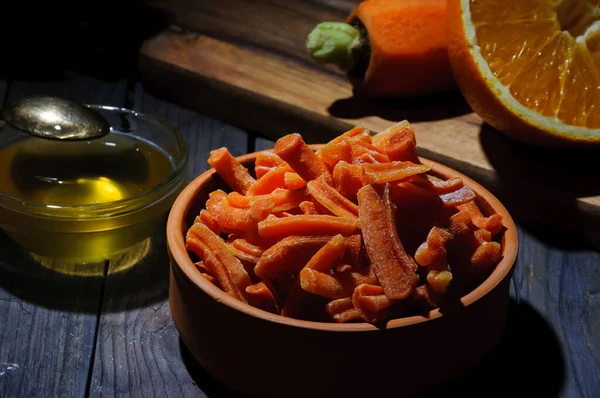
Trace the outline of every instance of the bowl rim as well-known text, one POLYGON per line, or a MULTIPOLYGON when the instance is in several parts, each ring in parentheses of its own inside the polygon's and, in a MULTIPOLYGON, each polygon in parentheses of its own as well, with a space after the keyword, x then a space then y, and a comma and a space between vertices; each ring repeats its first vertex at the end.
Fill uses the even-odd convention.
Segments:
MULTIPOLYGON (((136 205, 142 199, 152 197, 164 190, 170 188, 183 174, 188 163, 189 153, 187 146, 179 130, 168 125, 158 118, 143 112, 139 112, 129 108, 97 104, 85 104, 83 105, 93 109, 133 115, 137 118, 153 123, 173 135, 181 154, 181 158, 167 178, 144 192, 123 199, 102 203, 72 206, 58 205, 52 205, 24 200, 17 197, 0 192, 0 200, 4 200, 7 204, 0 202, 0 206, 19 212, 47 218, 66 219, 95 219, 113 217, 140 210, 155 202, 158 198, 148 203, 144 202, 142 206, 136 205), (28 211, 23 211, 10 206, 10 203, 28 211)), ((161 199, 166 194, 160 194, 161 199)))
MULTIPOLYGON (((175 201, 169 213, 166 230, 168 250, 172 260, 170 266, 179 268, 188 280, 205 293, 212 297, 215 301, 241 312, 247 315, 286 326, 332 332, 369 332, 383 329, 367 322, 353 323, 331 323, 301 320, 282 316, 265 311, 242 302, 230 296, 211 283, 198 272, 188 254, 185 244, 185 236, 182 230, 189 204, 194 201, 202 186, 216 172, 213 167, 194 179, 184 188, 175 201)), ((518 233, 513 219, 502 203, 490 192, 478 183, 458 171, 434 161, 418 156, 422 162, 432 164, 431 173, 440 175, 446 178, 451 177, 458 177, 475 192, 477 196, 486 201, 495 212, 502 215, 505 228, 503 254, 503 258, 484 282, 464 296, 460 300, 465 307, 473 304, 495 288, 505 278, 509 275, 515 265, 518 249, 518 233)), ((416 315, 407 317, 391 319, 385 323, 384 330, 410 326, 444 317, 439 308, 431 310, 427 315, 416 315)), ((267 149, 240 156, 236 158, 243 164, 253 161, 259 153, 271 150, 267 149)), ((315 151, 324 145, 309 145, 315 151)))

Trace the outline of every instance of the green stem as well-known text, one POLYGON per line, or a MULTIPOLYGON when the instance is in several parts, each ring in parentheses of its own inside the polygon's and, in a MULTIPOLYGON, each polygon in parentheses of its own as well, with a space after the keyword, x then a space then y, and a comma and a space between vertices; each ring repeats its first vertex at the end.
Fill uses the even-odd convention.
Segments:
POLYGON ((306 46, 312 58, 320 64, 332 64, 337 66, 346 71, 351 70, 355 63, 354 50, 361 46, 361 41, 360 32, 355 28, 347 24, 338 22, 324 22, 317 25, 309 34, 306 41, 306 46))

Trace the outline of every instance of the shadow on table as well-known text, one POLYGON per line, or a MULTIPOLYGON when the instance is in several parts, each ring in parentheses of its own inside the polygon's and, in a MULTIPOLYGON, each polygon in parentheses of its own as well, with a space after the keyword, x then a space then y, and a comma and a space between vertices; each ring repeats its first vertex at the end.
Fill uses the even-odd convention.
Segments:
POLYGON ((487 124, 483 124, 480 133, 480 142, 484 152, 497 174, 497 184, 495 192, 518 222, 522 226, 538 238, 554 246, 569 250, 589 248, 591 246, 600 246, 600 214, 597 210, 585 209, 588 205, 576 203, 577 198, 591 197, 600 195, 600 175, 597 164, 600 154, 600 149, 549 149, 518 142, 501 133, 487 124))
POLYGON ((469 397, 482 397, 536 396, 549 398, 559 396, 565 379, 565 367, 562 349, 554 332, 544 318, 526 302, 517 303, 511 299, 507 329, 499 344, 490 355, 477 367, 464 376, 427 395, 426 398, 432 398, 452 396, 469 397))
MULTIPOLYGON (((434 391, 425 395, 424 398, 433 398, 453 396, 468 397, 482 397, 535 396, 549 398, 559 396, 565 377, 565 367, 562 351, 556 336, 550 326, 537 311, 525 302, 518 304, 511 299, 507 329, 499 344, 494 350, 477 368, 472 370, 461 378, 453 381, 434 391)), ((185 366, 198 387, 209 397, 242 397, 214 379, 197 362, 180 339, 180 349, 185 366)))
POLYGON ((118 261, 106 262, 92 264, 62 265, 57 272, 56 264, 43 265, 36 261, 24 250, 6 236, 0 232, 0 288, 20 299, 42 307, 58 310, 91 313, 97 313, 100 301, 109 301, 102 306, 103 313, 123 310, 121 303, 126 301, 128 309, 147 306, 153 303, 163 301, 168 297, 169 260, 164 237, 164 231, 158 231, 152 238, 142 243, 118 261))
POLYGON ((471 113, 471 109, 459 91, 455 90, 443 93, 419 97, 413 97, 405 99, 371 99, 355 96, 335 101, 328 109, 329 113, 336 118, 353 119, 372 116, 376 116, 389 121, 396 122, 407 119, 413 122, 441 120, 471 113))

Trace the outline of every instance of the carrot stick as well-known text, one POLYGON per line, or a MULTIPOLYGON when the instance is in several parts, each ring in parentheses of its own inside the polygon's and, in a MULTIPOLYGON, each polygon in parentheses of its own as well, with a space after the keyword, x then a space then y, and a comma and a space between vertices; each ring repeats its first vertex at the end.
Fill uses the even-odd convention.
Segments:
POLYGON ((324 174, 316 179, 309 182, 307 186, 308 191, 312 197, 324 207, 339 217, 348 217, 356 219, 358 212, 358 206, 344 197, 330 185, 326 181, 324 174))
POLYGON ((326 311, 333 320, 339 323, 343 323, 348 322, 355 320, 361 319, 361 312, 355 308, 350 297, 346 297, 329 302, 326 306, 326 311))
POLYGON ((300 189, 306 186, 306 181, 303 180, 297 173, 287 172, 284 175, 284 184, 287 190, 295 190, 300 189))
POLYGON ((335 167, 333 171, 333 178, 336 190, 344 197, 350 200, 356 200, 356 196, 359 189, 363 186, 362 181, 362 166, 351 164, 341 160, 335 167))
POLYGON ((265 174, 250 187, 247 192, 247 196, 253 196, 269 194, 278 188, 285 188, 285 173, 293 171, 287 163, 283 163, 273 168, 265 174))
POLYGON ((258 229, 259 233, 262 238, 282 239, 289 236, 296 235, 312 235, 325 234, 329 235, 340 234, 347 236, 356 232, 359 228, 359 224, 358 220, 350 218, 325 215, 300 215, 292 217, 280 218, 271 215, 264 220, 258 223, 258 229))
POLYGON ((440 194, 445 194, 450 193, 456 191, 464 186, 463 181, 459 178, 454 178, 447 180, 443 180, 431 175, 428 174, 424 175, 415 176, 411 181, 412 183, 422 188, 434 191, 440 194))
POLYGON ((227 198, 225 198, 217 205, 211 203, 212 210, 210 210, 223 232, 235 232, 256 229, 259 222, 267 218, 272 212, 275 206, 273 202, 266 198, 262 198, 256 201, 247 209, 243 209, 231 206, 227 198))
POLYGON ((193 225, 188 231, 186 237, 186 247, 201 258, 205 267, 216 280, 226 293, 246 303, 245 288, 251 284, 250 277, 239 260, 230 253, 224 241, 207 227, 200 223, 193 225))
POLYGON ((390 300, 384 293, 383 287, 379 286, 365 284, 361 284, 355 288, 352 298, 354 306, 364 312, 378 312, 393 305, 394 301, 390 300))
POLYGON ((305 201, 308 197, 307 192, 301 189, 299 190, 292 190, 277 188, 270 193, 271 194, 252 196, 245 196, 233 191, 228 195, 227 200, 229 204, 237 208, 248 209, 256 202, 262 200, 270 200, 274 205, 272 211, 273 213, 290 210, 298 207, 301 202, 305 201))
POLYGON ((364 185, 371 184, 380 184, 388 182, 399 182, 415 175, 426 173, 432 168, 432 165, 420 165, 407 161, 405 162, 392 162, 377 164, 364 164, 362 180, 364 185))
POLYGON ((356 267, 345 264, 338 266, 333 276, 344 286, 345 291, 350 295, 358 285, 365 283, 371 285, 379 285, 379 282, 371 266, 368 266, 362 269, 357 269, 356 267))
POLYGON ((208 162, 216 171, 232 190, 245 194, 256 181, 255 179, 251 177, 246 168, 242 166, 240 162, 232 156, 227 149, 223 147, 216 150, 211 151, 208 162))
POLYGON ((239 249, 232 244, 228 244, 227 247, 230 252, 236 257, 242 261, 244 261, 251 264, 255 264, 259 261, 259 257, 255 256, 244 251, 239 249))
POLYGON ((260 166, 255 166, 255 174, 257 179, 259 179, 273 169, 272 167, 260 166))
POLYGON ((303 140, 300 134, 294 133, 280 138, 276 143, 275 148, 275 153, 290 165, 293 170, 303 179, 308 182, 324 174, 330 179, 331 177, 325 164, 303 140))
POLYGON ((390 241, 396 258, 402 266, 414 272, 418 269, 418 266, 413 259, 406 252, 400 240, 398 233, 398 229, 396 225, 396 208, 391 200, 390 185, 386 184, 384 191, 383 200, 385 211, 385 215, 388 227, 390 231, 390 241))
MULTIPOLYGON (((255 268, 255 273, 263 279, 276 280, 283 274, 297 274, 310 260, 320 249, 333 239, 333 236, 323 235, 316 236, 291 236, 283 239, 263 252, 258 263, 255 268)), ((345 250, 343 261, 350 263, 356 263, 361 249, 361 240, 359 235, 354 235, 344 238, 345 250)))
POLYGON ((403 299, 409 296, 415 288, 418 281, 418 276, 413 270, 414 266, 402 261, 397 254, 397 246, 401 247, 401 243, 395 244, 389 217, 384 201, 371 185, 367 185, 359 190, 358 195, 360 224, 367 253, 376 274, 388 298, 393 299, 403 299))
POLYGON ((457 206, 459 210, 463 210, 468 212, 470 216, 473 223, 479 228, 487 230, 493 235, 497 234, 501 231, 503 227, 502 222, 502 216, 499 214, 494 214, 489 217, 484 217, 474 200, 472 200, 457 206))
POLYGON ((463 187, 453 192, 448 193, 440 195, 440 197, 445 207, 453 207, 475 200, 475 195, 473 191, 467 186, 463 186, 463 187))
POLYGON ((200 213, 195 222, 200 222, 202 223, 212 230, 215 234, 219 235, 221 233, 220 228, 220 227, 211 212, 205 209, 201 209, 200 213))
POLYGON ((313 202, 309 201, 303 201, 299 206, 303 213, 309 215, 314 215, 319 214, 313 202))
POLYGON ((346 297, 348 296, 342 284, 337 279, 330 275, 308 268, 303 268, 299 275, 301 288, 306 291, 326 298, 335 299, 346 297))
POLYGON ((489 268, 494 266, 499 263, 502 257, 501 248, 500 244, 497 242, 483 242, 476 250, 471 258, 471 262, 472 266, 479 268, 489 268))
POLYGON ((259 152, 256 158, 255 162, 255 166, 261 166, 271 168, 278 166, 285 162, 271 150, 266 150, 268 151, 263 151, 259 152))
POLYGON ((342 140, 341 142, 328 144, 317 152, 318 156, 327 164, 332 167, 336 165, 340 161, 352 162, 352 150, 350 142, 347 140, 342 140))
POLYGON ((233 247, 239 250, 258 258, 264 253, 264 249, 261 247, 250 243, 244 239, 238 238, 231 243, 233 247))
POLYGON ((390 127, 384 131, 372 137, 373 145, 385 153, 391 161, 409 161, 416 164, 420 164, 416 151, 416 140, 414 132, 409 122, 405 120, 390 127))
POLYGON ((377 148, 370 144, 360 140, 355 140, 353 139, 350 144, 351 148, 351 156, 352 160, 356 159, 362 156, 369 155, 374 161, 373 163, 387 163, 391 161, 388 156, 377 148))
POLYGON ((280 304, 272 284, 268 281, 261 281, 259 283, 246 287, 245 291, 247 295, 249 304, 255 307, 272 313, 279 314, 280 304))

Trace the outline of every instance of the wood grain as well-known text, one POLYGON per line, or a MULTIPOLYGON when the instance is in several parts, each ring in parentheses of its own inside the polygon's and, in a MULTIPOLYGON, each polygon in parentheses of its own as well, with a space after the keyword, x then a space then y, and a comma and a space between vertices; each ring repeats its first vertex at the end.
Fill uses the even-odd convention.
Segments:
MULTIPOLYGON (((75 272, 89 276, 69 276, 41 266, 33 261, 27 254, 4 235, 0 233, 0 326, 0 396, 6 397, 59 396, 84 397, 93 352, 98 310, 102 294, 104 264, 90 265, 83 267, 61 266, 63 272, 75 272), (96 276, 90 276, 96 270, 96 276)), ((60 95, 77 101, 92 102, 122 106, 125 100, 126 85, 124 81, 109 83, 85 76, 66 76, 63 81, 43 82, 11 82, 6 90, 8 102, 24 96, 37 94, 60 95)))
MULTIPOLYGON (((168 287, 169 264, 164 237, 164 230, 159 230, 155 235, 149 252, 140 262, 130 269, 120 272, 113 272, 120 264, 110 264, 100 322, 91 382, 90 396, 132 396, 157 397, 206 396, 196 385, 198 380, 206 380, 201 388, 209 392, 213 388, 220 392, 220 387, 200 371, 190 374, 183 363, 190 361, 187 352, 181 350, 178 335, 171 318, 167 297, 168 287)), ((157 117, 180 131, 187 142, 190 153, 189 176, 194 177, 207 169, 207 161, 210 150, 226 145, 234 155, 246 153, 248 146, 248 138, 246 133, 234 127, 225 125, 191 111, 165 102, 145 93, 142 86, 138 84, 134 98, 134 109, 157 117)))
POLYGON ((148 90, 164 98, 240 127, 275 139, 290 132, 299 132, 311 143, 322 142, 357 124, 378 132, 401 120, 409 120, 414 126, 421 155, 446 164, 476 179, 508 203, 509 209, 530 221, 550 220, 550 224, 566 226, 593 242, 600 244, 600 193, 596 188, 600 183, 600 177, 595 168, 588 168, 584 183, 581 178, 582 168, 569 160, 595 159, 600 151, 560 151, 559 157, 567 157, 566 167, 553 167, 557 152, 532 147, 512 141, 485 124, 469 107, 457 90, 429 97, 385 101, 367 100, 353 95, 351 86, 343 75, 328 68, 319 67, 308 59, 303 47, 306 34, 320 21, 335 18, 341 20, 353 2, 337 1, 285 2, 230 0, 223 0, 217 3, 155 0, 149 4, 170 14, 172 24, 194 31, 168 30, 145 41, 140 52, 140 74, 148 90), (271 18, 282 7, 296 10, 294 18, 271 18), (556 218, 546 218, 547 211, 555 212, 556 218), (244 15, 244 24, 236 23, 244 15), (566 185, 555 181, 570 181, 566 185))

